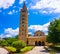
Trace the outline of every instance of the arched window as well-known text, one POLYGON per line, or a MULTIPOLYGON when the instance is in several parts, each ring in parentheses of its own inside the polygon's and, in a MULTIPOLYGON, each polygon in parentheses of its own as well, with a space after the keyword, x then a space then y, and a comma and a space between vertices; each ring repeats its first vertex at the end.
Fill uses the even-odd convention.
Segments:
POLYGON ((21 22, 24 23, 24 21, 21 22))
POLYGON ((25 20, 23 17, 22 20, 25 20))
POLYGON ((39 36, 38 33, 37 36, 39 36))
POLYGON ((42 36, 42 34, 39 35, 42 36))

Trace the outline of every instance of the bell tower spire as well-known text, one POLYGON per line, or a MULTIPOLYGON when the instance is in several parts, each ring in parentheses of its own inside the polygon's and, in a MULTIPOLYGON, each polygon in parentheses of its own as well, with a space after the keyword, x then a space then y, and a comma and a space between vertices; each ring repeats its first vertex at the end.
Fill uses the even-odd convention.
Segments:
POLYGON ((27 9, 25 2, 24 1, 23 9, 24 9, 28 10, 27 9))
POLYGON ((26 43, 27 42, 28 32, 28 13, 27 8, 25 2, 24 3, 24 4, 20 12, 20 21, 19 34, 19 38, 18 36, 19 40, 25 41, 24 42, 26 43))

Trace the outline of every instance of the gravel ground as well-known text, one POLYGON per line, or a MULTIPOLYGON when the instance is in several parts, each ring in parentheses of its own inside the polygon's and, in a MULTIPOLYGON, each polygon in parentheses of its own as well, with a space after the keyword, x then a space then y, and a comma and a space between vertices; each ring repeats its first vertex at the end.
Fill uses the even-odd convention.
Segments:
POLYGON ((8 51, 6 49, 2 48, 0 48, 0 54, 8 54, 8 51))
POLYGON ((37 46, 33 48, 34 49, 24 54, 51 54, 46 50, 45 50, 43 46, 37 46))

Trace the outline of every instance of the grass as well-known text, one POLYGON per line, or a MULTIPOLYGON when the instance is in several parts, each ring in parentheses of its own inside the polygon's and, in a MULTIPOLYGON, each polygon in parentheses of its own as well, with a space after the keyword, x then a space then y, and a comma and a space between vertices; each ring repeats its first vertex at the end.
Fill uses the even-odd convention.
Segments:
POLYGON ((22 47, 21 52, 25 52, 29 51, 33 49, 33 46, 27 46, 23 48, 22 47))
POLYGON ((54 50, 53 50, 49 52, 51 53, 49 54, 55 54, 54 50))

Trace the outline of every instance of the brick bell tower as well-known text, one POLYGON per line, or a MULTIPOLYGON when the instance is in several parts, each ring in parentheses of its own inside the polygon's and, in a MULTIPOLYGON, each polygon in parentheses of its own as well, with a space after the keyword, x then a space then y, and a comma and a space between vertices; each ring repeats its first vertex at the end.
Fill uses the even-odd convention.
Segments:
POLYGON ((20 24, 19 31, 19 35, 18 39, 24 41, 26 43, 27 42, 28 32, 28 12, 25 2, 24 3, 23 7, 20 11, 20 24))

